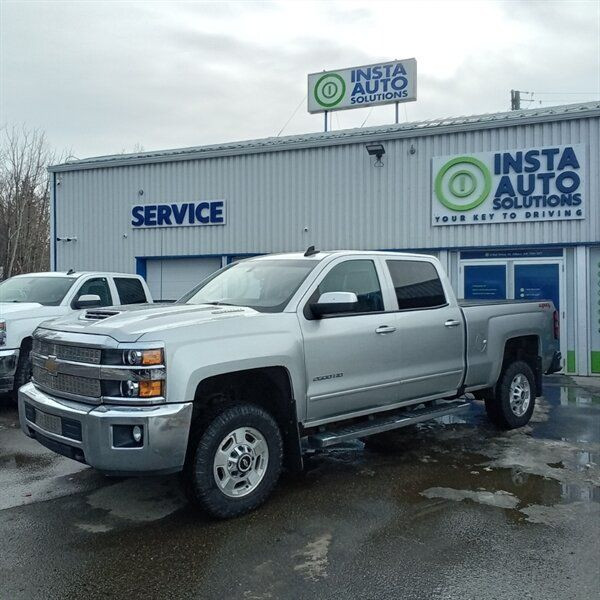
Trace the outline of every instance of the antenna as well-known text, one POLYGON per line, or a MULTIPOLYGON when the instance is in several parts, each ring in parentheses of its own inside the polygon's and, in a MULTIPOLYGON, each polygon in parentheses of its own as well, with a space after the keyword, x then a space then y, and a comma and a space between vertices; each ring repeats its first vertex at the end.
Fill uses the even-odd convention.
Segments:
POLYGON ((309 257, 315 255, 319 253, 319 250, 316 250, 314 245, 308 247, 304 254, 305 257, 309 257))
POLYGON ((67 273, 67 275, 71 275, 75 273, 75 270, 71 268, 70 268, 67 273))

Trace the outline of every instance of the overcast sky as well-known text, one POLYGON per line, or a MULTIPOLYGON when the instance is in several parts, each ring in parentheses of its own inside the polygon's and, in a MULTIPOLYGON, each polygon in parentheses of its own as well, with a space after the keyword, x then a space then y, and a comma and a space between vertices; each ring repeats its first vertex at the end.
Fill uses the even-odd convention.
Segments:
MULTIPOLYGON (((1 125, 24 124, 45 130, 51 145, 80 157, 131 151, 140 144, 146 150, 206 144, 276 135, 300 105, 282 135, 323 130, 323 116, 306 113, 306 75, 311 72, 416 56, 418 64, 418 101, 402 104, 400 114, 403 121, 508 110, 511 88, 535 92, 533 107, 600 99, 600 1, 427 2, 301 2, 110 2, 0 1, 1 125)), ((367 117, 366 126, 393 122, 394 106, 335 112, 333 129, 360 127, 367 117)))

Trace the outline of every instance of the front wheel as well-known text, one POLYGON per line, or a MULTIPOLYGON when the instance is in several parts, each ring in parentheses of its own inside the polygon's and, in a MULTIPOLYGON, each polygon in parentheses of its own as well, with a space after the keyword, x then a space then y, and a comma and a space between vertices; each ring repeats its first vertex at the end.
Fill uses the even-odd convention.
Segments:
POLYGON ((277 424, 268 412, 255 405, 245 404, 226 408, 205 425, 192 433, 184 477, 190 500, 212 516, 218 518, 228 518, 241 515, 256 508, 264 502, 274 489, 282 469, 282 438, 277 424))
POLYGON ((501 374, 493 395, 486 397, 485 402, 486 409, 489 419, 498 427, 504 429, 512 429, 524 426, 530 421, 535 405, 535 394, 536 388, 534 374, 529 364, 524 361, 515 361, 508 365, 501 374))
POLYGON ((29 348, 26 347, 21 349, 14 378, 13 390, 11 395, 15 403, 18 399, 18 389, 30 381, 32 373, 32 363, 29 348))

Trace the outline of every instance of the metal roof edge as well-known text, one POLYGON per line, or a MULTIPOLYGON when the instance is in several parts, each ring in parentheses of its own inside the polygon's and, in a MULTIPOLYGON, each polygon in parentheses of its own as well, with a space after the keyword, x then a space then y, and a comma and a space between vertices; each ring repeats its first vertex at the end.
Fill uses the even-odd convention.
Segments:
POLYGON ((550 112, 542 115, 534 109, 520 111, 448 118, 436 120, 417 122, 398 125, 394 124, 362 129, 350 129, 333 132, 318 132, 280 138, 265 138, 247 141, 161 151, 152 151, 146 154, 98 157, 49 166, 47 171, 54 173, 113 167, 129 166, 214 158, 336 146, 445 134, 557 121, 600 117, 600 102, 577 105, 566 105, 544 109, 550 112), (551 112, 560 108, 564 112, 551 112))

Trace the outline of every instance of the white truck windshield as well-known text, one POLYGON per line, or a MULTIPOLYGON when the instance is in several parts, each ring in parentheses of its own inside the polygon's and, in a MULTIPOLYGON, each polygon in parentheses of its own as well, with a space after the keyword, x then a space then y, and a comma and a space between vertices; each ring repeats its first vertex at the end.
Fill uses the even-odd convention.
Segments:
POLYGON ((77 279, 68 277, 13 277, 0 283, 0 302, 25 303, 37 303, 48 306, 56 306, 60 304, 69 290, 77 279))
POLYGON ((192 290, 178 301, 178 303, 228 305, 249 307, 262 312, 281 312, 309 273, 318 263, 314 260, 263 260, 242 261, 219 271, 192 290))

